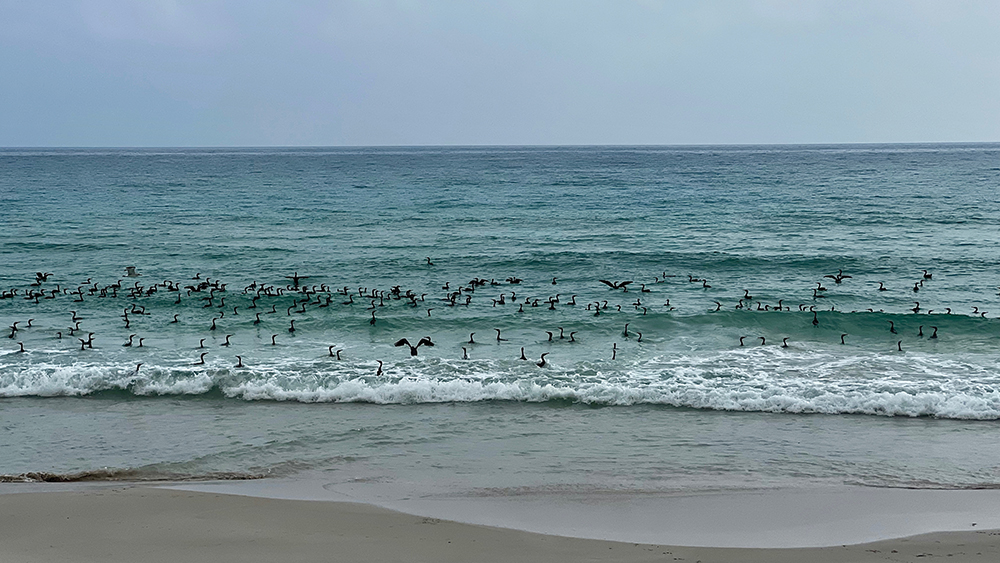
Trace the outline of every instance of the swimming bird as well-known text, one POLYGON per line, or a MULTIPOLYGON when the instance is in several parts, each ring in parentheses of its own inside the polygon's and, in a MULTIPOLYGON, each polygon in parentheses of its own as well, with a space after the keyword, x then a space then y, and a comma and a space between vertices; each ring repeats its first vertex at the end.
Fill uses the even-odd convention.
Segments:
POLYGON ((934 326, 930 327, 933 329, 933 334, 928 338, 932 339, 936 339, 938 338, 937 333, 938 328, 934 326))
POLYGON ((890 324, 890 332, 894 334, 898 333, 894 326, 894 322, 890 320, 889 322, 890 324))
POLYGON ((291 320, 290 322, 290 326, 287 332, 294 333, 296 329, 295 330, 294 324, 294 320, 291 320))
POLYGON ((915 303, 915 307, 910 309, 915 313, 915 314, 919 312, 920 308, 919 302, 913 302, 915 303))
POLYGON ((129 337, 128 341, 122 344, 124 345, 121 346, 127 347, 131 347, 133 344, 133 340, 136 335, 137 334, 131 334, 129 337))
POLYGON ((524 353, 524 347, 521 347, 520 350, 520 360, 527 360, 527 359, 524 353))
POLYGON ((273 334, 271 338, 271 344, 272 346, 276 345, 276 338, 277 334, 273 334))
POLYGON ((463 351, 463 359, 468 361, 469 357, 467 353, 467 349, 464 347, 462 347, 463 351))
POLYGON ((23 353, 26 351, 22 342, 18 342, 19 346, 19 351, 18 349, 17 353, 23 353))
POLYGON ((788 347, 787 343, 788 337, 786 337, 782 339, 782 348, 786 348, 788 347))
POLYGON ((932 279, 932 274, 928 273, 928 271, 926 270, 922 270, 923 272, 923 279, 928 279, 926 280, 932 279))
POLYGON ((638 339, 637 337, 637 342, 642 342, 642 333, 637 331, 638 339))
POLYGON ((748 337, 745 336, 741 336, 740 338, 739 336, 739 342, 741 347, 744 346, 744 339, 748 337))
POLYGON ((614 343, 613 346, 613 353, 612 360, 614 360, 616 359, 617 349, 617 343, 614 343))
POLYGON ((922 337, 923 335, 923 329, 922 331, 923 325, 920 325, 918 331, 918 337, 922 337))
POLYGON ((202 338, 204 339, 200 339, 199 349, 200 348, 204 348, 204 342, 206 339, 202 338))
POLYGON ((897 342, 897 347, 898 351, 902 352, 903 351, 901 347, 901 342, 902 342, 901 340, 897 342))
POLYGON ((507 339, 505 339, 501 338, 501 333, 500 329, 493 329, 495 330, 497 334, 496 339, 498 343, 503 341, 507 341, 507 339))
POLYGON ((819 323, 818 318, 818 313, 815 311, 813 311, 814 317, 812 321, 812 323, 814 326, 818 326, 819 323))
POLYGON ((766 343, 765 337, 758 337, 761 341, 761 345, 765 345, 766 343))
POLYGON ((383 373, 383 362, 380 360, 375 360, 378 362, 378 366, 376 374, 376 376, 381 376, 383 373))
POLYGON ((545 366, 547 362, 546 362, 545 358, 549 353, 547 352, 540 355, 540 361, 535 364, 539 367, 543 367, 545 366))
POLYGON ((578 331, 574 331, 570 332, 570 342, 576 342, 574 336, 578 331))
POLYGON ((220 346, 227 346, 227 347, 231 345, 230 340, 230 339, 232 335, 228 335, 228 333, 225 338, 225 342, 220 346))
POLYGON ((475 344, 473 337, 475 333, 473 331, 471 334, 470 332, 470 337, 468 343, 471 344, 475 344))
POLYGON ((376 319, 374 310, 373 312, 372 310, 370 322, 369 320, 370 325, 375 325, 376 323, 376 319))
POLYGON ((884 285, 884 283, 880 281, 878 290, 881 291, 887 291, 887 289, 884 285))
POLYGON ((548 335, 548 340, 550 343, 553 339, 553 333, 550 331, 543 331, 546 332, 548 335))
POLYGON ((557 284, 556 282, 557 278, 555 277, 553 277, 551 283, 551 285, 555 285, 557 284))
POLYGON ((430 257, 426 257, 426 261, 428 266, 432 266, 434 265, 432 262, 430 257))
POLYGON ((193 365, 203 365, 206 363, 204 359, 204 358, 208 353, 209 352, 205 352, 200 355, 200 357, 199 361, 194 363, 193 365))
POLYGON ((178 318, 179 314, 175 314, 172 321, 171 320, 171 324, 180 322, 178 320, 178 318))
POLYGON ((410 344, 407 339, 404 338, 397 341, 393 346, 399 347, 405 345, 409 347, 411 356, 417 356, 418 354, 417 349, 422 345, 426 345, 431 347, 435 346, 433 342, 431 342, 430 337, 423 337, 415 346, 410 344))
POLYGON ((841 339, 841 344, 846 344, 844 338, 849 334, 845 333, 842 333, 840 337, 841 339))
POLYGON ((629 336, 628 327, 630 323, 626 323, 624 327, 623 334, 624 337, 628 338, 629 336))

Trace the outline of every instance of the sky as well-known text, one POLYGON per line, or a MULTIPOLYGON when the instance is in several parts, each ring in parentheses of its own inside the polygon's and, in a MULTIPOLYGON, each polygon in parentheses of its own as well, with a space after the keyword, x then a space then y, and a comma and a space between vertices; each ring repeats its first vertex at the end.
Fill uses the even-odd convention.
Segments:
POLYGON ((0 146, 303 146, 440 145, 580 145, 937 142, 1000 142, 1000 1, 635 0, 344 1, 0 0, 0 146))

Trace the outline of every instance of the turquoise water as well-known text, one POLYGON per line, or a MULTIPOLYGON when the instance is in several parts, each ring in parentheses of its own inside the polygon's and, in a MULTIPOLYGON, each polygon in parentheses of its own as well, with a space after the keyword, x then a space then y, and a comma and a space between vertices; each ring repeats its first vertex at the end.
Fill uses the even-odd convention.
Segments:
POLYGON ((574 489, 685 490, 828 483, 925 487, 992 487, 1000 483, 994 433, 1000 414, 1000 303, 997 295, 1000 145, 869 145, 865 146, 126 150, 1 150, 0 172, 0 318, 7 327, 0 357, 0 475, 45 472, 76 478, 195 478, 310 474, 464 492, 574 489), (414 358, 396 340, 432 339, 414 358), (601 281, 631 282, 626 293, 601 281), (306 277, 297 291, 288 277, 296 273, 306 277), (94 333, 93 348, 80 348, 86 334, 94 333), (36 286, 36 272, 53 274, 36 286))

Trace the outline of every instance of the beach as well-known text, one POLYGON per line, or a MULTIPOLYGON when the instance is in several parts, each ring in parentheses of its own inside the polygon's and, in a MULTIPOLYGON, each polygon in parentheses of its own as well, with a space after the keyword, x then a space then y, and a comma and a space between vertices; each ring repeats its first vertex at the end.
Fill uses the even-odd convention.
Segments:
POLYGON ((36 563, 53 561, 146 563, 184 561, 243 562, 259 561, 454 562, 467 561, 498 562, 518 561, 561 562, 592 561, 642 562, 647 561, 760 562, 828 562, 925 561, 941 557, 953 562, 997 560, 1000 556, 1000 532, 988 530, 941 532, 855 545, 784 549, 685 547, 572 538, 468 524, 402 513, 364 504, 326 501, 287 500, 158 488, 141 485, 124 484, 72 491, 0 494, 0 560, 10 563, 36 563))
POLYGON ((697 561, 870 560, 875 557, 996 557, 988 530, 1000 529, 1000 459, 995 426, 1000 417, 1000 299, 996 294, 997 144, 688 147, 430 147, 239 149, 5 149, 0 152, 0 226, 0 327, 0 450, 1 560, 339 560, 497 561, 680 558, 697 561))

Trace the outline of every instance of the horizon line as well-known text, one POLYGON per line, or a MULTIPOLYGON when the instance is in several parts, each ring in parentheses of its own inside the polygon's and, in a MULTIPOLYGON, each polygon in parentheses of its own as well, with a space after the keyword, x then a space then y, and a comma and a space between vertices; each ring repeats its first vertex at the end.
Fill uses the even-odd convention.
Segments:
POLYGON ((118 145, 52 145, 0 146, 0 151, 13 150, 123 150, 148 149, 152 150, 207 149, 376 149, 455 148, 674 148, 697 147, 788 147, 875 146, 958 145, 989 145, 1000 144, 999 141, 917 141, 895 142, 814 142, 792 143, 674 143, 646 144, 426 144, 332 145, 118 145))

